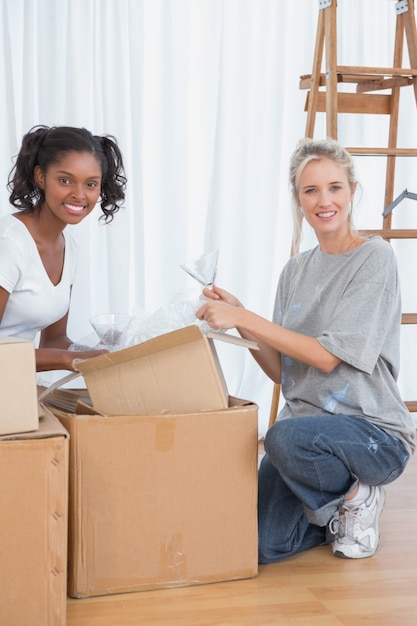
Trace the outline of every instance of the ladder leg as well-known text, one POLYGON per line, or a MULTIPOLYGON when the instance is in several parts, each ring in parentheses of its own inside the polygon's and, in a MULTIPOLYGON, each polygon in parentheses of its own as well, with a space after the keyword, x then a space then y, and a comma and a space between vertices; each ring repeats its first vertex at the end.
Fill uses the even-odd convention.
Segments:
POLYGON ((325 36, 326 58, 326 130, 327 136, 337 140, 338 135, 337 114, 337 40, 336 14, 337 2, 333 0, 330 6, 323 10, 325 18, 325 36))
MULTIPOLYGON (((407 44, 410 62, 410 67, 417 68, 417 31, 415 15, 415 4, 414 0, 408 0, 408 10, 401 15, 403 22, 406 35, 407 44)), ((417 106, 417 77, 413 77, 413 85, 416 104, 417 106)))
POLYGON ((305 137, 313 138, 314 134, 315 121, 317 109, 318 97, 320 82, 320 77, 323 54, 324 42, 324 17, 323 10, 320 10, 317 25, 316 42, 313 60, 313 65, 311 77, 311 86, 308 101, 305 137))
MULTIPOLYGON (((389 148, 397 148, 400 92, 400 87, 395 87, 391 89, 391 105, 389 126, 388 143, 389 148)), ((404 40, 404 13, 397 16, 394 48, 393 67, 401 67, 402 63, 404 40)), ((384 205, 384 209, 392 203, 394 196, 394 187, 396 160, 396 156, 387 156, 385 190, 384 205)), ((383 228, 391 228, 392 211, 383 219, 383 228)))
POLYGON ((272 400, 270 410, 269 420, 268 427, 269 428, 275 423, 278 413, 279 400, 280 394, 280 384, 274 383, 272 400))

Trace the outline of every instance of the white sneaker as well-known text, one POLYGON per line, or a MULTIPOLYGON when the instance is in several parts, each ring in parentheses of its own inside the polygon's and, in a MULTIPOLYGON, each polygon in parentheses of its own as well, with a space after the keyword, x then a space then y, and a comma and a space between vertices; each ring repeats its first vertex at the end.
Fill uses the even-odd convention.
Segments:
POLYGON ((329 528, 336 538, 332 545, 333 554, 338 557, 345 558, 364 558, 372 556, 376 552, 379 541, 379 517, 383 509, 385 498, 385 491, 383 487, 375 486, 370 486, 370 493, 368 497, 362 504, 349 507, 345 502, 341 504, 338 511, 330 521, 329 528))

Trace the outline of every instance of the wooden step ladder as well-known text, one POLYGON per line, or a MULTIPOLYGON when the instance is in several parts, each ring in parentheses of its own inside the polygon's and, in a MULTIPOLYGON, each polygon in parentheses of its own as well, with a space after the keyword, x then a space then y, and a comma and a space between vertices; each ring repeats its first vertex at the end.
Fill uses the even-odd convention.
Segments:
MULTIPOLYGON (((391 227, 393 210, 403 197, 417 197, 406 190, 394 201, 394 185, 396 157, 412 156, 417 157, 417 148, 401 148, 397 147, 400 94, 401 89, 408 86, 413 88, 417 111, 417 35, 414 0, 402 0, 395 3, 396 24, 393 61, 393 67, 365 67, 337 65, 337 25, 336 18, 337 0, 319 0, 319 10, 312 73, 300 77, 299 88, 308 90, 305 109, 307 113, 305 136, 313 139, 317 112, 326 114, 326 135, 338 140, 338 115, 346 113, 353 114, 389 115, 389 124, 387 146, 383 148, 361 147, 346 147, 351 154, 357 156, 386 156, 386 171, 382 229, 360 231, 364 235, 378 234, 388 241, 392 239, 417 239, 417 229, 395 229, 391 227), (403 52, 406 42, 411 68, 402 68, 403 52), (342 91, 344 84, 356 85, 356 92, 342 91), (325 72, 322 71, 324 50, 325 52, 325 72)), ((274 384, 269 420, 269 427, 276 421, 280 394, 280 385, 274 384)), ((417 313, 402 313, 402 324, 417 324, 417 313)), ((417 411, 417 400, 407 400, 406 405, 410 411, 417 411)))

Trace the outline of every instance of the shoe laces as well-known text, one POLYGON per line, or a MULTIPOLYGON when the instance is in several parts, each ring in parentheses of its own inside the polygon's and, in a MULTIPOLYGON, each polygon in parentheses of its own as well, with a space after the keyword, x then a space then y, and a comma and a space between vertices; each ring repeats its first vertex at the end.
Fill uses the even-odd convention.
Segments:
POLYGON ((362 530, 361 524, 364 520, 364 518, 369 517, 369 513, 362 505, 350 507, 343 504, 339 509, 339 510, 330 521, 329 526, 330 532, 334 534, 338 539, 345 538, 356 541, 362 530))

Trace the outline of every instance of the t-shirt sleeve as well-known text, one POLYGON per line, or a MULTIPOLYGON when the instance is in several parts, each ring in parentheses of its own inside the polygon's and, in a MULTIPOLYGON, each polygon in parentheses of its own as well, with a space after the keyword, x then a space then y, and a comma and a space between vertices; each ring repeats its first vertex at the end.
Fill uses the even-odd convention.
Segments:
POLYGON ((22 274, 24 261, 24 256, 20 247, 16 242, 4 237, 0 237, 0 286, 10 293, 14 290, 22 274))
POLYGON ((291 257, 285 265, 280 275, 276 291, 275 298, 272 321, 276 324, 281 325, 283 317, 283 310, 285 306, 285 303, 291 288, 291 284, 296 268, 296 262, 295 257, 291 257))
POLYGON ((347 363, 367 373, 371 374, 380 355, 388 332, 391 332, 396 319, 400 322, 401 308, 397 269, 393 252, 390 246, 381 246, 373 251, 364 264, 360 266, 352 279, 346 287, 334 312, 332 319, 322 334, 317 339, 322 346, 347 363))

